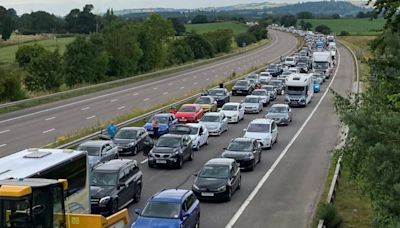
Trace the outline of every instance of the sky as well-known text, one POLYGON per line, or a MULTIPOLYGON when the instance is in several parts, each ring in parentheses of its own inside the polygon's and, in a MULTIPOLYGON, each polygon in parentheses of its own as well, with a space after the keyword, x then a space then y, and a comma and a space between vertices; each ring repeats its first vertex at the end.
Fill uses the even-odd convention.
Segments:
MULTIPOLYGON (((94 13, 101 13, 106 11, 107 9, 112 8, 115 10, 139 8, 153 8, 157 7, 168 8, 188 8, 215 7, 239 4, 244 3, 253 3, 264 2, 268 0, 0 0, 0 5, 6 8, 14 8, 19 16, 24 13, 29 13, 32 11, 42 10, 53 13, 59 16, 63 16, 69 13, 70 10, 74 8, 82 8, 86 4, 94 4, 94 13)), ((289 2, 286 0, 274 0, 274 2, 289 2)), ((291 0, 295 2, 297 0, 291 0)))

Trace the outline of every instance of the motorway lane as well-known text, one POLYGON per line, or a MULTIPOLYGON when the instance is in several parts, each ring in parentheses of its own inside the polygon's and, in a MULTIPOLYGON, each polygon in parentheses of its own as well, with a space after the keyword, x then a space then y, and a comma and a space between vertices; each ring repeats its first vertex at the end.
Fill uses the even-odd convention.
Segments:
POLYGON ((228 77, 233 70, 240 74, 253 66, 257 66, 268 61, 276 60, 280 56, 293 50, 297 41, 292 35, 276 31, 270 31, 273 38, 270 44, 249 53, 223 60, 187 71, 183 73, 177 73, 175 77, 167 78, 148 83, 140 83, 110 90, 114 92, 92 94, 55 103, 55 107, 50 104, 0 116, 0 157, 5 156, 19 150, 31 147, 39 147, 52 142, 60 136, 73 133, 80 129, 92 127, 121 115, 126 114, 134 110, 147 108, 161 103, 165 103, 175 98, 198 91, 212 83, 228 77), (39 108, 47 108, 40 112, 39 108))
MULTIPOLYGON (((253 227, 298 227, 307 226, 308 221, 314 210, 314 206, 324 182, 329 161, 329 152, 336 144, 338 132, 338 123, 337 118, 333 111, 333 106, 330 94, 324 100, 313 118, 287 155, 279 168, 272 177, 268 187, 263 186, 262 190, 269 190, 273 192, 257 194, 257 198, 244 213, 235 227, 246 227, 249 223, 253 227), (272 182, 272 180, 278 181, 278 183, 272 182)), ((253 172, 242 172, 242 188, 233 197, 231 202, 221 203, 201 203, 201 227, 224 227, 234 215, 266 172, 278 157, 280 153, 294 136, 317 104, 331 79, 322 85, 322 92, 315 95, 311 104, 306 108, 294 108, 294 122, 289 127, 279 127, 279 142, 270 150, 263 150, 262 161, 253 172)), ((243 135, 243 130, 253 118, 265 116, 265 107, 263 113, 258 115, 246 114, 245 119, 238 124, 231 124, 228 131, 219 137, 210 137, 210 145, 201 148, 200 152, 195 152, 194 161, 185 163, 183 169, 179 170, 169 169, 149 169, 146 163, 139 165, 144 174, 144 187, 141 201, 137 204, 131 205, 129 209, 131 221, 135 218, 133 208, 142 208, 149 197, 164 188, 183 188, 190 189, 194 180, 193 173, 197 172, 205 162, 214 157, 219 157, 223 150, 230 140, 243 135)), ((338 75, 332 87, 342 93, 351 89, 352 62, 346 49, 340 48, 342 59, 338 75)), ((145 161, 145 157, 140 155, 132 158, 140 162, 145 161)), ((244 97, 232 97, 236 101, 240 101, 244 97)), ((283 96, 280 96, 276 102, 283 102, 283 96)))

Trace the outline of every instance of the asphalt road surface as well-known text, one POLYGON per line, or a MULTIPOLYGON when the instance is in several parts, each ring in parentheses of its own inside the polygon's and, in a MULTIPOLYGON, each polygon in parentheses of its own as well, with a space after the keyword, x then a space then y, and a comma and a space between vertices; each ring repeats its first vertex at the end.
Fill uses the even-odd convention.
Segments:
POLYGON ((247 53, 188 70, 165 77, 146 81, 79 97, 22 110, 15 112, 0 115, 0 157, 5 156, 26 148, 39 147, 55 141, 58 137, 75 133, 80 129, 92 127, 121 115, 129 113, 133 110, 144 109, 168 102, 175 98, 198 91, 213 83, 229 77, 234 70, 238 74, 246 71, 254 66, 258 66, 268 62, 278 60, 280 56, 288 55, 296 47, 297 39, 289 34, 270 30, 272 40, 267 45, 247 53))
MULTIPOLYGON (((226 227, 250 227, 254 228, 279 227, 290 228, 308 227, 325 181, 330 160, 330 152, 338 142, 339 125, 338 118, 334 112, 331 92, 324 93, 329 85, 335 90, 343 95, 351 91, 354 68, 351 54, 343 47, 339 45, 340 60, 335 77, 329 79, 322 85, 320 93, 315 94, 311 103, 305 108, 293 108, 294 116, 293 122, 288 126, 279 127, 279 142, 270 150, 263 150, 262 155, 262 160, 252 172, 242 172, 242 182, 241 189, 236 192, 230 202, 220 203, 201 203, 201 227, 213 228, 226 227)), ((244 120, 237 124, 230 124, 228 131, 218 137, 210 137, 209 144, 196 151, 193 161, 184 163, 183 168, 179 170, 171 169, 148 169, 145 156, 139 155, 130 158, 137 160, 144 175, 144 184, 141 201, 137 204, 133 204, 129 208, 131 222, 135 220, 134 208, 143 208, 148 198, 160 190, 168 188, 180 188, 191 189, 194 179, 194 175, 210 158, 219 157, 231 139, 242 136, 243 130, 251 120, 265 115, 268 105, 261 114, 246 114, 244 120)), ((275 103, 282 103, 285 96, 279 96, 275 103)), ((240 101, 244 97, 232 97, 234 101, 240 101)))

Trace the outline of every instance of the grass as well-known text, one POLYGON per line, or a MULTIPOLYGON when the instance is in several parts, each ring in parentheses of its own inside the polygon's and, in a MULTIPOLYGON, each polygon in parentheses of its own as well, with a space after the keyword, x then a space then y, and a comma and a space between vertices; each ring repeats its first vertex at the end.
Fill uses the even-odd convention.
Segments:
POLYGON ((240 33, 246 32, 248 28, 246 25, 240 23, 234 22, 216 22, 218 23, 214 23, 194 24, 186 24, 185 26, 187 31, 194 31, 200 34, 213 31, 220 29, 231 29, 234 33, 236 35, 240 33))
POLYGON ((376 35, 380 33, 384 26, 385 20, 381 18, 379 19, 370 20, 367 18, 357 19, 359 18, 347 18, 343 19, 305 19, 304 22, 311 22, 313 30, 319 25, 323 24, 329 27, 335 34, 339 34, 342 31, 346 31, 350 33, 350 35, 376 35))
POLYGON ((62 38, 55 38, 43 40, 27 42, 23 42, 18 44, 14 44, 0 47, 0 65, 7 65, 11 64, 15 62, 15 54, 20 46, 25 45, 32 45, 36 43, 43 46, 45 48, 52 51, 56 49, 58 47, 60 51, 61 54, 65 51, 66 45, 72 42, 75 38, 73 37, 64 37, 62 38))

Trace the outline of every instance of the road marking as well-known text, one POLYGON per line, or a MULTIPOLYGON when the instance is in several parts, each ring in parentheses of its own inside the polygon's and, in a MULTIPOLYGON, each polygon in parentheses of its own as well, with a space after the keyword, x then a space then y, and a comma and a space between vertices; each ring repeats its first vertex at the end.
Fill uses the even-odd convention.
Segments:
POLYGON ((185 88, 186 87, 180 87, 181 90, 185 88))
POLYGON ((153 90, 157 90, 158 88, 159 87, 154 87, 153 90))
POLYGON ((84 108, 80 109, 83 111, 90 109, 90 107, 86 107, 84 108))
POLYGON ((6 146, 8 144, 2 144, 1 143, 0 148, 6 146))
POLYGON ((211 79, 207 78, 205 79, 208 81, 211 79))
POLYGON ((198 83, 199 82, 194 82, 193 85, 197 85, 198 83))
POLYGON ((141 164, 143 164, 147 162, 149 160, 147 159, 146 159, 142 161, 141 160, 141 164))
POLYGON ((42 132, 44 134, 54 131, 56 130, 53 128, 42 132))
POLYGON ((116 108, 119 110, 120 110, 124 109, 126 106, 122 106, 120 107, 116 108))
POLYGON ((296 140, 315 113, 326 96, 330 90, 329 90, 333 82, 336 77, 340 64, 340 54, 338 51, 338 64, 334 75, 326 90, 319 101, 305 121, 288 144, 280 154, 271 167, 265 174, 244 202, 225 227, 226 228, 231 228, 237 221, 252 201, 256 195, 266 182, 272 173, 286 154, 287 152, 296 140))
POLYGON ((131 95, 136 96, 140 94, 138 93, 135 93, 131 95))
POLYGON ((118 99, 112 99, 111 101, 112 103, 118 101, 118 99))
POLYGON ((188 80, 186 79, 181 80, 184 82, 188 80))
POLYGON ((163 95, 167 95, 168 93, 169 92, 164 92, 163 95))
POLYGON ((146 101, 150 100, 150 98, 146 98, 142 101, 146 101))
POLYGON ((89 120, 96 117, 94 114, 93 116, 87 117, 86 116, 86 120, 89 120))
POLYGON ((173 83, 168 83, 169 86, 173 85, 173 83))
POLYGON ((51 117, 44 120, 46 120, 47 121, 55 119, 57 117, 51 117))
POLYGON ((10 129, 8 129, 6 130, 0 131, 0 135, 1 134, 5 133, 10 132, 10 129))

